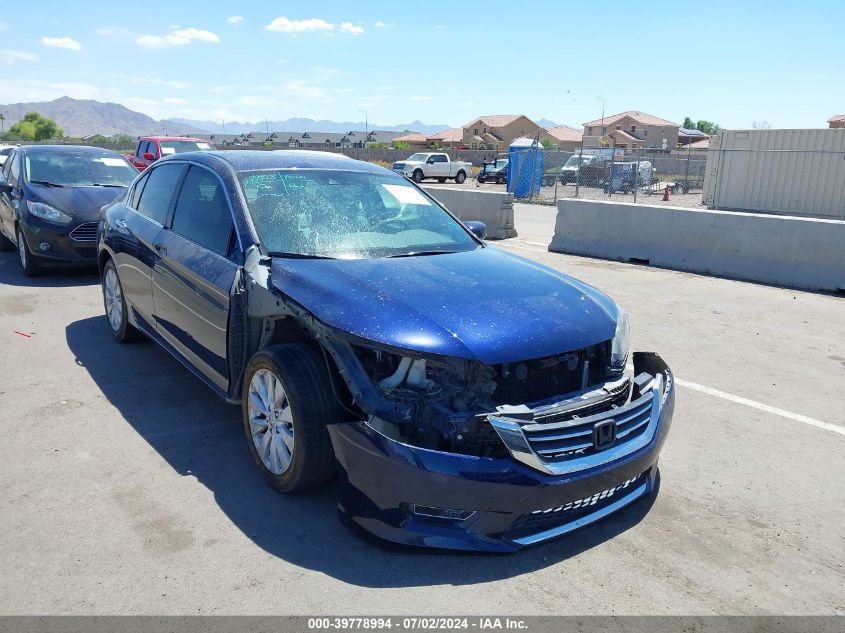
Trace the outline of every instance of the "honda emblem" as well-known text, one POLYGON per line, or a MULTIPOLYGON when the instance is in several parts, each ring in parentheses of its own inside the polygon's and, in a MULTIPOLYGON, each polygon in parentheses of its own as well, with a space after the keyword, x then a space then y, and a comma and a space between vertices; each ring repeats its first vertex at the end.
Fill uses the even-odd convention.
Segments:
POLYGON ((593 430, 593 445, 598 450, 602 450, 610 447, 615 443, 617 436, 617 426, 615 420, 610 419, 602 421, 594 425, 593 430))

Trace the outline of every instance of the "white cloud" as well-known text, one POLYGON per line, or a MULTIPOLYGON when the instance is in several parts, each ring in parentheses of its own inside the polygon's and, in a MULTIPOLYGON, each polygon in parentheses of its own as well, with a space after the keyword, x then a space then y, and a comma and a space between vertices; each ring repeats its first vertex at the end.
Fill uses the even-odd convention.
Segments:
POLYGON ((359 35, 364 33, 364 29, 349 22, 343 22, 340 26, 341 31, 350 33, 354 35, 359 35))
POLYGON ((165 103, 172 105, 187 105, 188 101, 183 98, 168 97, 161 100, 165 103))
POLYGON ((91 84, 78 82, 49 82, 31 79, 19 79, 13 82, 8 81, 0 82, 0 103, 11 103, 33 101, 49 101, 64 96, 79 99, 90 99, 104 96, 99 88, 91 84))
POLYGON ((41 39, 42 44, 49 47, 59 48, 71 50, 80 50, 81 46, 79 42, 69 37, 48 37, 46 36, 41 39))
POLYGON ((10 66, 19 61, 26 61, 33 62, 38 60, 38 56, 24 51, 12 50, 0 50, 0 65, 5 66, 10 66))
POLYGON ((117 39, 131 36, 131 32, 126 29, 122 27, 109 26, 100 29, 96 32, 101 36, 113 38, 117 39))
POLYGON ((284 89, 286 93, 292 96, 304 99, 326 100, 326 92, 322 87, 309 80, 289 80, 284 85, 284 89))
POLYGON ((410 101, 416 101, 414 102, 425 101, 431 101, 433 97, 429 96, 416 96, 416 95, 410 97, 410 101))
POLYGON ((334 29, 334 25, 320 18, 314 18, 303 20, 291 20, 286 17, 282 16, 275 19, 265 27, 268 30, 289 33, 296 33, 322 31, 330 31, 334 29))
POLYGON ((144 76, 137 76, 114 73, 109 73, 109 77, 113 78, 123 83, 135 86, 140 85, 164 86, 170 88, 180 90, 185 90, 189 89, 193 86, 188 82, 177 80, 169 80, 156 77, 144 76))
POLYGON ((386 27, 386 24, 385 23, 381 21, 378 21, 374 23, 374 27, 378 28, 382 28, 386 27))
POLYGON ((172 30, 169 34, 163 36, 149 35, 144 35, 137 38, 136 43, 144 48, 153 49, 160 49, 172 46, 177 46, 186 45, 194 41, 200 41, 214 43, 219 42, 219 38, 215 33, 205 30, 188 27, 190 28, 172 30))
POLYGON ((230 24, 236 24, 244 21, 245 17, 238 15, 233 15, 228 18, 227 21, 230 24))

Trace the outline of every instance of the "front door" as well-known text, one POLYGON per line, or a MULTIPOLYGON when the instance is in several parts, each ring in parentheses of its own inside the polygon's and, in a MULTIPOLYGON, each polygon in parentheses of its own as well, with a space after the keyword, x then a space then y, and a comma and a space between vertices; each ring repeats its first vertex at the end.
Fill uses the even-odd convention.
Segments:
POLYGON ((169 228, 161 233, 155 246, 158 254, 153 275, 153 296, 157 332, 193 366, 224 393, 228 387, 227 333, 230 293, 239 267, 230 257, 235 246, 232 214, 222 183, 215 173, 193 164, 187 173, 175 206, 169 228))

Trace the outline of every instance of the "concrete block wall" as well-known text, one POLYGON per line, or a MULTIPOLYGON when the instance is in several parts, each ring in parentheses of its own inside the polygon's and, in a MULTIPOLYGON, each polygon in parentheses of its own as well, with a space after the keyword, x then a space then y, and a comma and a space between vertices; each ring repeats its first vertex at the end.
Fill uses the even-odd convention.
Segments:
POLYGON ((548 250, 625 261, 646 261, 652 265, 673 269, 711 274, 745 280, 813 290, 845 291, 845 222, 840 221, 635 204, 616 202, 577 200, 561 200, 558 205, 555 234, 548 250))
POLYGON ((517 236, 514 224, 513 194, 504 192, 477 190, 464 187, 456 187, 424 186, 425 191, 433 197, 461 220, 477 220, 485 223, 487 227, 487 235, 489 239, 505 239, 517 236))

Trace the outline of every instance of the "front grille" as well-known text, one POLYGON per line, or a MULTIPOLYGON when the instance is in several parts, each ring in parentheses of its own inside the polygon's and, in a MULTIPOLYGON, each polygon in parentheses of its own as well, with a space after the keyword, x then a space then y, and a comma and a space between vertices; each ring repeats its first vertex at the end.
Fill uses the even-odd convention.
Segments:
POLYGON ((616 424, 616 441, 609 448, 633 440, 645 431, 650 421, 653 399, 650 391, 626 404, 618 404, 623 397, 627 400, 627 391, 623 390, 590 406, 586 411, 575 409, 537 419, 533 422, 522 426, 525 437, 534 452, 547 462, 561 461, 596 453, 604 449, 597 449, 593 442, 594 425, 613 419, 616 424), (603 409, 599 412, 592 412, 597 408, 603 409))
POLYGON ((506 536, 512 539, 517 539, 549 530, 572 524, 591 515, 599 513, 608 506, 618 501, 635 490, 646 473, 642 473, 618 485, 585 498, 569 502, 560 506, 534 511, 521 515, 508 530, 506 536))
POLYGON ((81 242, 95 242, 97 238, 98 222, 88 222, 80 225, 71 231, 69 235, 73 240, 81 242))

